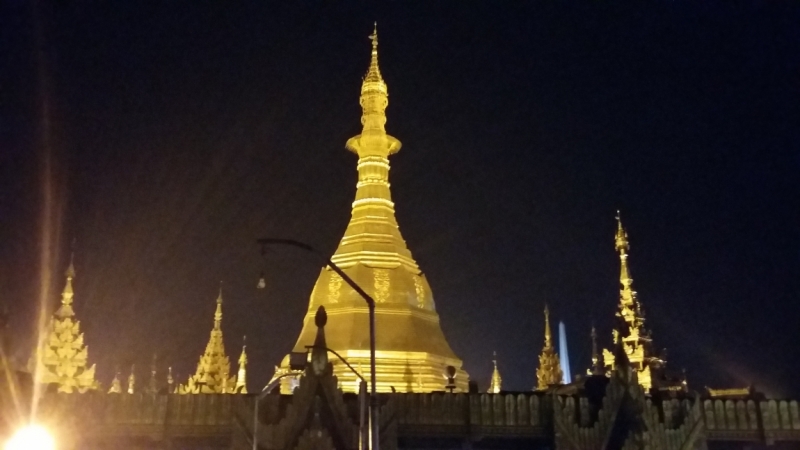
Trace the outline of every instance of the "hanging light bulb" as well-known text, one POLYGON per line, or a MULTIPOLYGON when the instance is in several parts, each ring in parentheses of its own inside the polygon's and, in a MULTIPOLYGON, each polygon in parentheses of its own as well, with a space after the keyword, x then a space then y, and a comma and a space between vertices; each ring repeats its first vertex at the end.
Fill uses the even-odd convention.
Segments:
POLYGON ((266 282, 264 272, 262 271, 260 275, 259 282, 258 280, 257 287, 259 289, 264 289, 266 286, 266 282))

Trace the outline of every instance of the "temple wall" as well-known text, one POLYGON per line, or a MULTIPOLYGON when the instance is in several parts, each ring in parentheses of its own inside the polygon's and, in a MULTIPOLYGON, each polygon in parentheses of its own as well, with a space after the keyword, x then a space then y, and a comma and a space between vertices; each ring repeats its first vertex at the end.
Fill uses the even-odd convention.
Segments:
MULTIPOLYGON (((104 394, 51 394, 42 398, 38 416, 61 436, 72 437, 63 448, 67 450, 71 448, 160 448, 166 442, 184 442, 174 448, 231 448, 232 442, 246 440, 252 421, 253 395, 207 394, 192 395, 104 394)), ((382 394, 381 422, 391 424, 396 439, 475 440, 499 438, 510 445, 518 440, 553 442, 553 400, 559 401, 559 412, 566 422, 574 424, 576 439, 583 432, 591 434, 603 415, 583 397, 532 393, 470 394, 382 394)), ((704 440, 710 442, 750 442, 771 445, 784 442, 800 443, 800 410, 795 400, 734 400, 706 399, 698 407, 690 400, 647 401, 643 417, 658 434, 662 431, 667 440, 682 427, 681 436, 690 432, 687 418, 696 417, 704 424, 704 440)), ((269 395, 262 404, 260 416, 263 424, 279 422, 294 399, 290 396, 269 395)), ((357 423, 357 395, 346 395, 343 402, 353 423, 357 423)), ((587 434, 586 442, 596 442, 587 434)))

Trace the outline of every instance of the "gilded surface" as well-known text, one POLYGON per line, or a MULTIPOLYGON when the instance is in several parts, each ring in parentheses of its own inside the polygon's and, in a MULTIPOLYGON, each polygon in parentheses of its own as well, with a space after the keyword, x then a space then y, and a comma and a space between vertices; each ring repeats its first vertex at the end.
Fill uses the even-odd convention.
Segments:
POLYGON ((47 334, 37 352, 37 360, 36 381, 42 384, 58 384, 58 392, 70 393, 75 392, 81 393, 99 388, 99 384, 95 379, 95 366, 87 367, 88 361, 88 347, 84 343, 84 336, 80 329, 80 322, 76 320, 73 308, 74 291, 72 285, 72 281, 75 276, 74 266, 71 262, 66 273, 66 283, 62 294, 61 305, 51 318, 47 334))
MULTIPOLYGON (((358 181, 351 219, 336 251, 331 259, 376 300, 377 384, 380 391, 390 390, 424 392, 444 390, 446 367, 452 365, 458 369, 456 383, 459 389, 466 390, 468 375, 461 369, 462 363, 445 340, 434 305, 430 287, 400 233, 390 190, 388 157, 401 149, 400 141, 385 132, 388 89, 378 66, 377 35, 373 33, 370 66, 361 86, 362 133, 348 140, 346 148, 358 155, 358 181)), ((294 348, 294 352, 304 352, 314 339, 313 313, 320 306, 325 306, 330 320, 326 328, 329 347, 337 351, 354 366, 369 367, 368 311, 364 300, 331 270, 323 268, 312 293, 302 332, 294 348)), ((335 361, 334 370, 344 391, 357 392, 357 377, 348 369, 335 361)), ((288 369, 288 356, 281 364, 282 371, 288 369)), ((283 392, 288 392, 288 380, 282 386, 283 392)))

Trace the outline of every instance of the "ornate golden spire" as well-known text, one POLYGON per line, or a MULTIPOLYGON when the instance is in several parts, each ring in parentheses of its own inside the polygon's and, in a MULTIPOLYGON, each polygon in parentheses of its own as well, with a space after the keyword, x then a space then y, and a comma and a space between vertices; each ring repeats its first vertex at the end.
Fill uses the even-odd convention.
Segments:
MULTIPOLYGON (((617 211, 617 229, 615 235, 615 248, 619 254, 620 262, 620 299, 617 313, 618 325, 613 333, 614 346, 621 342, 622 348, 630 363, 631 367, 637 371, 638 381, 646 391, 653 387, 653 379, 651 368, 658 370, 664 367, 665 362, 652 354, 651 349, 651 337, 649 332, 645 327, 645 317, 633 287, 628 265, 628 255, 629 247, 628 236, 621 222, 619 211, 617 211)), ((603 358, 608 373, 615 368, 615 359, 614 352, 607 350, 603 350, 603 358)))
POLYGON ((492 375, 491 382, 488 393, 501 393, 501 387, 502 379, 498 369, 497 364, 496 352, 493 352, 493 366, 494 366, 492 375))
POLYGON ((84 335, 80 331, 80 322, 76 320, 73 305, 74 293, 72 283, 75 273, 72 256, 70 264, 66 272, 66 283, 62 294, 61 305, 51 319, 47 335, 43 342, 42 347, 37 350, 37 357, 39 365, 36 375, 37 382, 44 384, 57 384, 59 392, 71 393, 76 391, 81 393, 99 388, 99 384, 95 379, 95 364, 88 368, 88 346, 84 344, 84 335))
MULTIPOLYGON (((467 391, 468 375, 461 369, 462 364, 448 344, 441 329, 430 287, 400 233, 389 183, 390 162, 389 157, 401 148, 400 141, 386 133, 388 90, 378 64, 378 37, 375 29, 370 37, 372 46, 369 67, 361 85, 359 101, 362 109, 362 133, 347 140, 346 148, 358 156, 357 168, 358 178, 350 222, 331 260, 376 300, 375 316, 377 336, 377 390, 387 392, 393 388, 413 390, 409 379, 418 379, 423 388, 413 388, 414 392, 439 391, 445 388, 446 381, 441 377, 449 365, 457 368, 456 384, 459 390, 467 391), (401 373, 396 367, 405 367, 411 353, 421 363, 412 365, 410 373, 401 373)), ((330 331, 326 338, 329 346, 352 364, 368 364, 369 339, 367 309, 363 298, 334 271, 324 268, 321 272, 312 293, 301 334, 294 348, 294 352, 306 352, 306 345, 313 344, 316 333, 313 317, 320 305, 330 313, 330 331)), ((345 391, 358 392, 358 378, 343 365, 333 360, 333 370, 345 391)), ((281 364, 279 373, 287 373, 290 369, 288 355, 281 364)), ((290 393, 290 380, 282 384, 282 392, 290 393)))
POLYGON ((619 211, 617 211, 616 221, 618 226, 615 237, 615 247, 619 254, 620 260, 620 282, 621 288, 620 297, 621 305, 628 307, 634 306, 635 300, 635 293, 632 289, 632 280, 630 276, 627 262, 629 246, 627 234, 622 225, 619 211))
POLYGON ((361 91, 363 96, 366 92, 375 91, 384 95, 388 96, 388 89, 381 75, 378 63, 378 46, 377 23, 375 23, 373 34, 368 37, 372 42, 371 61, 366 75, 363 81, 361 91))
POLYGON ((236 384, 234 390, 237 393, 247 394, 246 379, 246 368, 248 361, 246 353, 246 335, 243 339, 242 351, 238 360, 238 373, 236 379, 236 384))
POLYGON ((222 293, 222 281, 221 283, 214 316, 214 325, 204 353, 198 363, 196 373, 189 378, 187 383, 178 387, 178 393, 185 394, 210 393, 232 393, 236 382, 236 377, 230 377, 230 362, 225 352, 222 329, 221 330, 223 297, 222 293))
POLYGON ((539 367, 537 370, 537 390, 543 390, 552 385, 562 384, 563 376, 558 355, 552 345, 552 340, 549 319, 549 308, 545 306, 544 314, 545 316, 545 343, 539 358, 539 367))

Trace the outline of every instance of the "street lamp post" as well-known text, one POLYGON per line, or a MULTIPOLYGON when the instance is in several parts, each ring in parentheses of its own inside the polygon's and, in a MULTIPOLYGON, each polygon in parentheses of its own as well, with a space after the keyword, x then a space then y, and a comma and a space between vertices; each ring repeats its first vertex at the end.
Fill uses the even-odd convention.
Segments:
POLYGON ((370 377, 371 391, 369 409, 370 410, 371 450, 379 450, 379 423, 378 425, 379 413, 376 383, 376 348, 375 325, 375 300, 366 292, 329 258, 308 244, 299 241, 288 239, 262 238, 257 241, 263 248, 268 245, 284 245, 296 247, 312 253, 318 256, 329 267, 335 272, 352 288, 364 299, 367 304, 369 313, 370 353, 370 377))

